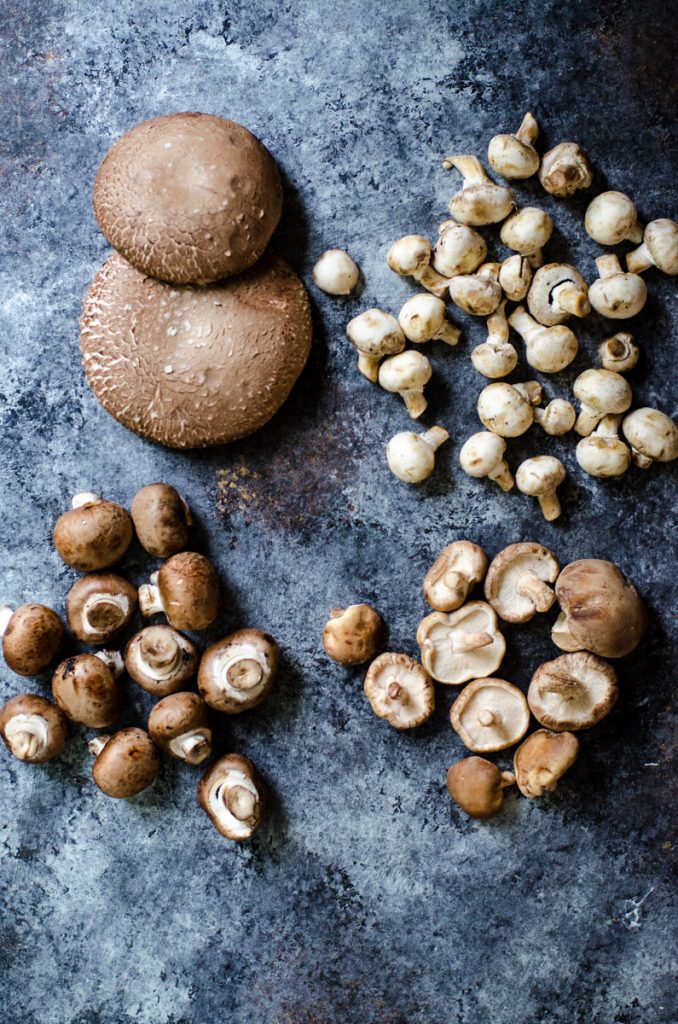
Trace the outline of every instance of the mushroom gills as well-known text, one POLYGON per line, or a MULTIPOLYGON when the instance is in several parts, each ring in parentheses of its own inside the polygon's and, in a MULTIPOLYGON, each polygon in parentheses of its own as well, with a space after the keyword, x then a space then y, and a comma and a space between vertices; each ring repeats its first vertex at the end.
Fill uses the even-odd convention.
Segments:
POLYGON ((147 632, 143 635, 139 644, 139 654, 145 674, 158 681, 170 678, 174 675, 184 659, 184 651, 174 637, 165 629, 161 627, 157 634, 147 632))
POLYGON ((234 769, 229 769, 223 778, 219 779, 209 791, 208 800, 209 806, 216 819, 236 838, 247 838, 251 833, 259 803, 259 794, 255 784, 244 772, 234 769))
POLYGON ((85 601, 82 610, 82 628, 84 633, 92 635, 107 634, 113 632, 123 624, 129 614, 130 601, 124 594, 94 594, 85 601))
POLYGON ((20 759, 33 759, 48 746, 49 741, 47 721, 41 716, 36 714, 27 714, 19 713, 11 717, 5 728, 5 739, 13 755, 20 759))

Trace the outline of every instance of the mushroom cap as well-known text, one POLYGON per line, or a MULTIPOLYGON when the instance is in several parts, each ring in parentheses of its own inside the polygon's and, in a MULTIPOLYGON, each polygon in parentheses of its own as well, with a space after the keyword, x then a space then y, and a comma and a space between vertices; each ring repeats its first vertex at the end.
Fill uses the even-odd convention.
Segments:
POLYGON ((453 219, 460 223, 472 226, 481 226, 497 223, 504 220, 515 206, 515 197, 513 191, 505 186, 495 184, 488 178, 486 182, 466 185, 449 200, 448 208, 453 219))
POLYGON ((391 246, 387 255, 387 263, 391 270, 402 276, 408 276, 424 269, 429 265, 432 254, 432 249, 428 239, 420 235, 407 235, 395 241, 391 246))
POLYGON ((78 639, 85 643, 96 645, 108 643, 128 627, 136 614, 138 599, 136 588, 122 577, 110 573, 89 575, 79 578, 69 592, 66 599, 67 620, 71 630, 78 639))
POLYGON ((176 288, 138 272, 116 253, 99 269, 85 298, 81 320, 81 350, 87 381, 106 411, 126 427, 151 440, 175 448, 198 448, 226 443, 250 434, 264 425, 281 408, 305 364, 310 348, 312 330, 308 297, 302 283, 283 260, 269 252, 257 265, 242 275, 205 287, 176 288))
POLYGON ((156 779, 160 766, 160 757, 158 749, 146 731, 138 728, 125 728, 107 739, 105 745, 98 754, 92 768, 93 781, 103 793, 112 798, 129 798, 149 787, 156 779))
POLYGON ((577 759, 579 751, 579 741, 571 732, 552 732, 546 729, 540 729, 531 734, 516 751, 514 757, 514 770, 517 784, 521 793, 528 798, 541 797, 544 793, 555 789, 558 781, 577 759))
POLYGON ((616 672, 607 662, 588 652, 582 651, 563 655, 540 666, 533 675, 528 691, 527 700, 532 713, 540 724, 553 731, 575 731, 593 727, 609 713, 617 700, 618 693, 616 672))
POLYGON ((640 312, 645 305, 647 297, 647 286, 643 278, 636 274, 629 272, 625 273, 621 272, 598 278, 592 283, 589 289, 589 298, 591 306, 601 315, 613 319, 625 319, 633 316, 640 312))
POLYGON ((530 496, 539 496, 553 490, 562 483, 566 475, 566 471, 560 460, 552 456, 536 456, 523 461, 516 471, 516 485, 521 492, 530 496))
POLYGON ((31 763, 40 763, 57 757, 65 747, 68 737, 68 720, 59 707, 40 695, 32 694, 23 694, 10 699, 0 710, 0 735, 7 748, 13 756, 20 760, 31 763), (32 749, 19 742, 19 734, 35 737, 37 749, 32 749))
POLYGON ((239 842, 250 838, 262 824, 266 800, 266 792, 263 782, 251 761, 242 755, 230 754, 220 758, 209 767, 198 785, 198 798, 200 805, 218 831, 227 838, 239 842))
POLYGON ((238 714, 256 707, 266 698, 277 680, 280 662, 280 651, 275 639, 264 631, 249 628, 236 631, 207 648, 200 663, 198 675, 198 689, 206 704, 218 711, 230 714, 238 714))
POLYGON ((597 347, 601 366, 605 369, 622 373, 632 369, 638 362, 640 351, 631 334, 624 331, 620 331, 604 341, 597 347))
POLYGON ((467 540, 460 540, 447 545, 441 552, 426 574, 423 585, 423 594, 427 603, 437 611, 446 612, 454 611, 462 605, 469 590, 484 578, 488 565, 488 559, 484 551, 476 544, 467 540))
POLYGON ((623 421, 622 428, 625 436, 634 449, 647 458, 660 462, 670 462, 678 457, 678 427, 668 416, 659 410, 643 407, 628 414, 623 421))
POLYGON ((196 675, 201 654, 194 642, 171 626, 162 624, 146 627, 134 635, 127 643, 124 654, 125 668, 132 680, 143 689, 157 697, 161 697, 182 690, 196 675))
POLYGON ((535 411, 535 418, 546 432, 553 436, 562 436, 571 430, 576 420, 576 412, 569 401, 562 399, 552 399, 544 409, 535 411))
POLYGON ((417 661, 405 654, 386 652, 375 659, 369 668, 364 681, 364 691, 375 714, 399 730, 413 728, 427 720, 433 712, 435 703, 435 690, 428 673, 417 661))
POLYGON ((488 161, 493 169, 499 174, 508 180, 529 178, 538 171, 540 160, 539 156, 533 146, 518 139, 515 135, 502 133, 495 136, 491 139, 488 148, 488 161))
POLYGON ((593 171, 586 153, 576 142, 562 142, 543 155, 538 174, 540 182, 547 192, 558 197, 567 197, 572 195, 579 189, 589 188, 593 180, 593 171))
POLYGON ((643 231, 637 225, 637 212, 634 204, 629 197, 618 191, 607 191, 596 196, 589 205, 585 213, 584 226, 588 235, 599 244, 609 246, 616 245, 627 239, 639 241, 643 231))
POLYGON ((429 359, 420 352, 413 350, 408 350, 387 358, 380 366, 378 379, 381 387, 390 392, 400 392, 417 389, 422 389, 432 376, 432 368, 429 359))
POLYGON ((556 583, 556 595, 562 611, 552 629, 552 641, 564 651, 587 650, 602 657, 617 658, 630 653, 642 639, 647 625, 647 613, 643 602, 634 586, 614 563, 597 559, 582 559, 571 563, 563 569, 556 583))
POLYGON ((557 373, 569 366, 576 357, 579 347, 577 338, 573 331, 564 325, 557 325, 541 330, 536 330, 526 337, 526 358, 529 365, 543 373, 557 373))
POLYGON ((477 404, 478 416, 487 430, 502 437, 515 437, 524 434, 534 422, 534 413, 532 404, 512 385, 505 382, 496 382, 487 386, 481 391, 477 404))
POLYGON ((443 300, 429 293, 420 293, 413 296, 404 303, 398 315, 398 323, 403 333, 408 340, 414 343, 421 343, 431 340, 434 335, 445 321, 445 314, 446 308, 443 300))
MULTIPOLYGON (((527 297, 528 308, 532 316, 543 325, 548 326, 558 325, 570 318, 571 312, 561 309, 554 301, 554 290, 564 284, 570 284, 585 296, 589 289, 583 277, 576 268, 568 264, 550 263, 538 269, 534 275, 527 297)), ((590 304, 582 299, 580 316, 586 315, 590 310, 590 304)))
POLYGON ((501 678, 477 678, 463 689, 451 707, 450 716, 452 726, 469 750, 480 753, 496 752, 512 746, 523 738, 528 729, 530 714, 524 694, 515 686, 501 678))
POLYGON ((383 620, 376 610, 369 605, 363 603, 349 606, 345 609, 337 608, 331 611, 330 618, 323 628, 322 641, 324 650, 330 658, 344 665, 356 665, 372 659, 376 656, 383 634, 383 620))
POLYGON ((36 675, 49 665, 56 657, 63 641, 64 627, 62 620, 53 610, 41 604, 31 603, 20 606, 14 611, 9 620, 2 638, 2 650, 5 661, 9 668, 20 675, 29 676, 36 675))
POLYGON ((500 618, 508 622, 519 623, 531 620, 539 609, 537 605, 546 610, 543 605, 549 601, 535 601, 535 590, 528 584, 535 578, 548 584, 556 582, 559 572, 559 562, 549 549, 535 542, 521 542, 510 545, 498 553, 491 562, 485 580, 485 597, 500 618), (518 587, 522 579, 523 583, 519 592, 518 587))
POLYGON ((589 475, 600 478, 608 478, 620 476, 628 469, 631 463, 631 452, 627 445, 618 437, 606 437, 594 433, 579 440, 576 449, 576 458, 579 465, 589 475))
POLYGON ((475 478, 482 478, 486 476, 502 461, 507 446, 504 438, 490 431, 481 431, 468 438, 460 450, 459 457, 460 464, 466 473, 475 478))
POLYGON ((60 557, 68 565, 81 572, 91 572, 110 567, 124 555, 131 543, 134 533, 132 520, 128 512, 117 503, 102 499, 97 499, 66 511, 58 519, 53 530, 53 543, 60 557))
POLYGON ((531 255, 543 247, 550 239, 553 229, 553 221, 547 213, 539 208, 529 206, 518 210, 509 216, 502 225, 500 235, 502 243, 507 247, 523 255, 531 255))
POLYGON ((105 728, 111 725, 120 717, 123 707, 122 693, 116 681, 115 674, 102 659, 93 654, 85 653, 67 659, 61 662, 55 671, 52 680, 52 690, 55 701, 65 714, 73 721, 91 728, 105 728))
POLYGON ((261 257, 280 218, 282 207, 282 187, 278 170, 270 153, 252 133, 238 123, 210 114, 187 112, 164 115, 142 122, 123 135, 108 152, 96 175, 93 198, 94 213, 105 237, 133 266, 146 275, 177 284, 205 284, 245 271, 261 257))
POLYGON ((413 432, 406 431, 396 434, 388 443, 386 449, 386 457, 389 468, 395 476, 407 483, 418 483, 429 477, 435 467, 435 459, 434 450, 425 440, 422 436, 413 432))
POLYGON ((487 245, 482 235, 466 224, 460 224, 453 220, 447 220, 439 227, 439 236, 433 250, 433 268, 447 278, 462 274, 470 274, 482 264, 487 253, 487 245))
POLYGON ((657 268, 669 275, 678 275, 678 223, 667 218, 660 218, 649 223, 646 227, 643 240, 657 268))
POLYGON ((149 554, 161 558, 167 558, 185 548, 188 542, 189 528, 192 521, 190 513, 186 504, 174 487, 164 483, 154 483, 144 487, 135 495, 131 507, 131 515, 139 542, 149 554))
POLYGON ((447 770, 446 782, 448 791, 452 799, 471 817, 482 820, 493 818, 502 810, 504 799, 503 789, 508 783, 508 779, 496 765, 486 759, 473 755, 457 762, 447 770))
POLYGON ((619 374, 614 371, 593 368, 582 372, 575 380, 573 384, 573 393, 583 404, 602 414, 612 413, 617 414, 625 412, 630 406, 632 399, 632 391, 628 382, 619 374))
POLYGON ((402 351, 405 346, 405 338, 399 323, 395 316, 378 308, 370 308, 350 320, 346 328, 346 335, 357 350, 363 354, 377 356, 391 355, 402 351))
POLYGON ((212 731, 207 706, 197 693, 183 691, 171 694, 163 698, 152 708, 148 720, 148 730, 155 743, 165 752, 176 758, 193 764, 203 762, 211 753, 212 731), (186 750, 181 741, 190 741, 186 750))
POLYGON ((469 680, 496 670, 503 659, 506 648, 505 640, 499 629, 496 614, 489 605, 481 601, 471 601, 452 613, 434 612, 425 617, 419 624, 416 638, 421 650, 422 662, 427 672, 436 680, 447 685, 459 685, 469 680), (473 634, 484 634, 492 640, 465 650, 466 642, 474 643, 473 634))
POLYGON ((481 316, 488 316, 496 310, 502 299, 502 291, 498 281, 475 274, 470 275, 459 275, 451 279, 449 285, 449 293, 453 302, 464 311, 472 315, 481 316))
POLYGON ((334 248, 324 252, 313 267, 312 275, 314 282, 318 288, 328 294, 335 296, 345 296, 351 292, 359 280, 359 268, 349 254, 340 249, 334 248))
POLYGON ((182 552, 173 556, 165 562, 158 572, 157 583, 164 611, 170 625, 180 630, 203 630, 214 622, 219 612, 219 580, 215 569, 211 562, 201 554, 194 552, 182 552))

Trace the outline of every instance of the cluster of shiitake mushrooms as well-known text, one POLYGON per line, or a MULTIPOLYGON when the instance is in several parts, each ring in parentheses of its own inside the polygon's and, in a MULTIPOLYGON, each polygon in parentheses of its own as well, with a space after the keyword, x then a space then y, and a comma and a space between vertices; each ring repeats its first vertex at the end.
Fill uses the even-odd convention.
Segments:
POLYGON ((570 563, 562 571, 554 552, 535 542, 517 542, 500 551, 491 562, 478 545, 466 539, 448 544, 429 569, 423 583, 423 596, 433 611, 421 620, 415 637, 421 653, 420 662, 405 653, 379 652, 383 638, 383 623, 378 613, 366 603, 334 610, 323 631, 323 645, 328 656, 346 666, 371 661, 364 682, 364 691, 375 714, 397 729, 411 729, 424 723, 435 710, 435 681, 447 686, 464 686, 450 709, 451 726, 472 754, 447 770, 449 795, 473 818, 492 818, 502 810, 504 788, 515 783, 522 794, 533 799, 550 791, 578 756, 579 744, 575 732, 593 727, 612 710, 618 695, 617 674, 607 660, 625 657, 639 644, 647 625, 646 609, 635 587, 613 562, 587 558, 570 563), (507 648, 499 621, 520 625, 556 606, 560 609, 551 629, 551 639, 564 654, 537 667, 526 694, 513 683, 494 675, 500 668, 507 648), (517 745, 512 772, 502 770, 483 755, 505 751, 517 745), (484 600, 473 599, 472 590, 484 582, 484 600), (541 727, 527 737, 532 715, 541 727))
MULTIPOLYGON (((187 549, 193 517, 185 500, 169 484, 157 483, 143 487, 134 497, 130 511, 93 493, 79 493, 55 524, 53 539, 58 554, 67 565, 82 573, 65 598, 67 627, 75 640, 99 650, 72 654, 60 661, 52 675, 52 701, 34 692, 15 696, 0 709, 0 734, 9 752, 23 762, 41 763, 59 756, 68 741, 68 721, 93 729, 111 729, 123 713, 124 695, 118 681, 124 670, 133 682, 156 699, 145 729, 135 727, 96 736, 88 744, 95 757, 92 772, 95 784, 107 797, 130 798, 152 785, 160 769, 160 752, 190 765, 202 765, 212 757, 212 713, 238 714, 259 705, 273 688, 279 669, 279 649, 274 638, 259 629, 240 629, 212 644, 202 653, 195 641, 184 633, 204 630, 216 621, 220 607, 218 574, 206 556, 187 549), (111 569, 127 551, 135 534, 145 551, 164 562, 148 583, 138 589, 111 569), (167 623, 148 625, 133 634, 122 649, 111 649, 133 625, 138 609, 145 618, 163 613, 167 623)), ((227 754, 213 761, 198 785, 198 800, 219 833, 236 841, 249 838, 262 822, 266 789, 252 761, 240 754, 227 754)), ((35 676, 53 664, 63 652, 66 630, 60 615, 42 604, 30 603, 13 610, 6 606, 0 609, 0 632, 5 663, 21 676, 35 676)))
MULTIPOLYGON (((561 436, 573 429, 581 436, 575 455, 582 470, 596 477, 620 476, 633 462, 641 468, 678 458, 678 428, 664 412, 644 407, 631 412, 632 390, 622 374, 634 367, 640 352, 631 334, 620 330, 599 346, 600 368, 587 369, 574 380, 573 391, 580 404, 579 415, 567 399, 557 397, 541 409, 542 385, 532 380, 511 384, 502 380, 516 368, 519 355, 510 340, 511 328, 525 341, 525 359, 531 368, 545 374, 559 373, 571 364, 579 350, 578 338, 566 321, 596 312, 611 319, 626 319, 639 313, 648 294, 641 272, 654 265, 670 276, 678 273, 678 223, 664 218, 653 221, 642 231, 633 202, 621 192, 609 191, 595 197, 586 211, 584 229, 595 242, 608 247, 628 240, 641 245, 626 256, 627 270, 623 271, 617 255, 603 255, 595 260, 599 277, 589 288, 579 271, 569 264, 544 263, 543 250, 552 235, 553 221, 546 211, 530 205, 517 210, 514 190, 491 180, 476 156, 457 155, 446 158, 442 166, 458 170, 463 176, 462 188, 449 201, 450 218, 442 223, 434 247, 422 235, 406 235, 392 244, 387 257, 389 267, 400 276, 410 277, 426 291, 407 299, 397 316, 374 307, 351 319, 345 332, 358 353, 358 368, 368 379, 401 396, 411 417, 416 420, 428 406, 423 392, 432 374, 431 361, 416 348, 406 350, 407 341, 417 346, 435 339, 456 347, 461 331, 446 318, 445 296, 466 313, 487 317, 487 339, 472 350, 471 361, 478 372, 491 380, 478 397, 477 411, 484 430, 472 435, 460 448, 459 464, 472 478, 490 477, 506 492, 516 485, 521 492, 538 498, 543 514, 549 521, 561 514, 556 490, 567 474, 560 460, 548 454, 527 458, 512 475, 504 458, 506 440, 524 434, 536 422, 548 435, 561 436), (501 223, 500 240, 514 254, 502 261, 486 262, 488 244, 476 228, 501 223), (507 314, 507 301, 518 304, 507 314)), ((566 197, 591 186, 594 176, 587 156, 577 143, 561 143, 540 158, 534 146, 539 131, 534 115, 527 113, 517 133, 494 136, 488 147, 488 161, 497 174, 512 182, 536 175, 551 196, 566 197)), ((436 450, 450 435, 438 424, 423 433, 404 431, 391 438, 385 452, 390 471, 406 483, 420 483, 433 472, 436 450)), ((313 269, 316 285, 332 294, 348 294, 358 281, 358 268, 347 254, 330 249, 313 269)))

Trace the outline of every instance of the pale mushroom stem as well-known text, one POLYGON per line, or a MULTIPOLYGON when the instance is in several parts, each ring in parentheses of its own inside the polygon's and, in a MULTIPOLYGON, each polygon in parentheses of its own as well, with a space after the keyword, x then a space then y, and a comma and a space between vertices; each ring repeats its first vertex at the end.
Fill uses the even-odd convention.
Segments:
POLYGON ((200 763, 210 755, 211 751, 211 746, 207 737, 201 734, 194 734, 184 738, 179 745, 179 749, 182 757, 187 763, 195 765, 200 763))
POLYGON ((156 585, 151 583, 141 585, 138 592, 139 602, 139 606, 141 613, 145 618, 164 611, 159 589, 156 585))
POLYGON ((96 757, 99 755, 106 745, 110 738, 108 735, 100 735, 89 741, 88 748, 92 754, 96 757))
POLYGON ((479 711, 478 718, 479 723, 485 727, 496 726, 500 723, 497 715, 488 709, 479 711))
POLYGON ((505 460, 501 460, 488 474, 488 478, 494 481, 500 486, 502 490, 508 492, 514 487, 515 479, 508 466, 505 460))
POLYGON ((95 656, 101 660, 111 671, 116 678, 120 676, 124 669, 124 659, 119 651, 114 651, 103 650, 95 652, 95 656))
POLYGON ((455 599, 460 605, 464 603, 470 589, 470 580, 462 574, 454 570, 449 570, 444 574, 443 581, 444 585, 447 589, 455 594, 455 599))
POLYGON ((434 339, 440 340, 451 346, 456 346, 459 342, 461 335, 461 330, 445 320, 443 323, 433 335, 434 339))
POLYGON ((402 397, 405 403, 408 412, 411 418, 418 418, 425 410, 428 404, 423 391, 408 390, 401 392, 402 397))
POLYGON ((449 434, 443 427, 435 426, 426 431, 422 436, 422 438, 434 451, 449 438, 449 434))
POLYGON ((606 254, 597 258, 595 262, 599 273, 600 278, 610 277, 623 272, 618 256, 613 254, 606 254))
POLYGON ((564 612, 561 612, 556 620, 552 629, 552 637, 557 646, 562 650, 569 652, 575 652, 581 650, 582 646, 574 637, 570 631, 567 617, 564 612))
POLYGON ((536 381, 519 382, 512 386, 533 406, 539 405, 542 399, 542 387, 540 383, 536 381))
POLYGON ((502 789, 515 784, 516 778, 513 772, 509 771, 503 771, 501 774, 500 789, 502 789))
POLYGON ((228 684, 239 690, 249 690, 254 688, 261 683, 264 673, 263 669, 259 662, 252 658, 241 657, 230 664, 227 668, 225 673, 228 684))
POLYGON ((491 634, 481 631, 476 632, 462 632, 454 635, 451 641, 452 648, 454 652, 464 653, 478 649, 489 645, 494 642, 494 638, 491 634))
POLYGON ((655 264, 646 244, 643 242, 637 249, 631 252, 626 255, 626 264, 628 272, 639 274, 655 264))
POLYGON ((11 748, 13 753, 19 758, 33 758, 39 754, 44 747, 41 737, 29 731, 22 731, 14 734, 11 738, 11 748))
POLYGON ((613 438, 618 437, 619 429, 622 420, 622 416, 618 414, 606 414, 600 421, 595 432, 598 436, 613 438))
POLYGON ((246 821, 251 818, 254 813, 257 801, 256 796, 248 789, 242 786, 233 786, 228 789, 225 798, 225 802, 228 809, 234 817, 240 821, 246 821))
POLYGON ((488 334, 487 343, 496 346, 502 346, 508 342, 510 334, 508 320, 505 313, 506 301, 505 299, 493 314, 488 317, 487 322, 488 334))
MULTIPOLYGON (((411 276, 416 280, 427 290, 439 298, 445 298, 449 285, 449 280, 441 275, 433 268, 429 266, 425 266, 419 270, 415 271, 411 276)), ((450 341, 450 345, 458 343, 450 341)))
POLYGON ((631 448, 632 460, 637 467, 643 469, 649 469, 654 461, 632 447, 631 448))
POLYGON ((516 591, 519 595, 530 599, 538 612, 546 612, 551 608, 555 600, 555 593, 551 587, 545 582, 532 573, 525 573, 517 582, 516 587, 516 591))
POLYGON ((552 298, 553 305, 571 314, 580 318, 587 315, 590 311, 590 305, 586 293, 571 283, 565 282, 553 289, 552 298))
POLYGON ((561 513, 561 504, 555 489, 553 489, 537 496, 544 518, 548 521, 552 521, 558 518, 561 513))
POLYGON ((443 159, 442 164, 444 169, 448 170, 455 168, 462 174, 464 181, 464 187, 474 184, 481 184, 491 182, 477 156, 469 155, 453 155, 443 159))
POLYGON ((5 606, 0 607, 0 637, 4 636, 5 633, 10 620, 13 614, 13 609, 9 606, 5 605, 5 606))
POLYGON ((533 145, 539 134, 539 127, 532 113, 528 111, 525 115, 518 130, 516 131, 515 136, 518 140, 528 145, 533 145))
POLYGON ((72 509, 76 509, 88 504, 99 502, 101 500, 99 495, 93 492, 80 492, 73 496, 71 503, 72 509))
POLYGON ((589 436, 593 431, 601 419, 603 414, 589 406, 582 405, 580 412, 575 422, 574 430, 583 437, 589 436))
POLYGON ((391 680, 387 686, 387 694, 389 699, 404 702, 407 695, 402 686, 395 680, 391 680))
POLYGON ((378 382, 379 357, 377 357, 363 353, 359 353, 357 361, 358 370, 372 382, 378 382))

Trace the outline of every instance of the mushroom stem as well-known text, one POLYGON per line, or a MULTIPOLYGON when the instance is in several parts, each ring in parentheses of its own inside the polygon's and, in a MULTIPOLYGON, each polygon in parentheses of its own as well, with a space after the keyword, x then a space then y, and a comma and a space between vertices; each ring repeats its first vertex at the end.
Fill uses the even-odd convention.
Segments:
POLYGON ((497 715, 488 709, 482 709, 478 715, 478 720, 480 724, 486 727, 497 726, 499 722, 497 715))
POLYGON ((148 584, 144 584, 139 587, 139 607, 141 612, 144 617, 148 617, 163 612, 163 606, 159 589, 153 582, 148 584))
POLYGON ((118 651, 101 650, 94 653, 95 657, 99 658, 111 671, 115 678, 118 678, 122 673, 124 669, 124 660, 121 653, 118 651))
POLYGON ((531 599, 537 611, 541 613, 548 611, 552 606, 556 597, 554 590, 544 581, 538 577, 533 573, 525 573, 517 582, 516 587, 516 591, 519 595, 531 599))
POLYGON ((154 678, 161 679, 171 676, 181 664, 182 658, 182 648, 171 633, 153 630, 153 632, 143 634, 139 645, 139 659, 144 671, 154 678))
POLYGON ((539 134, 539 127, 532 113, 528 111, 525 115, 518 130, 515 133, 515 138, 527 145, 533 145, 539 134))
POLYGON ((403 691, 402 687, 396 680, 392 680, 387 687, 387 694, 390 699, 403 701, 406 695, 403 691))
POLYGON ((358 352, 358 357, 357 362, 358 370, 372 382, 377 382, 380 357, 358 352))
POLYGON ((575 422, 574 428, 576 432, 585 437, 591 434, 602 417, 602 414, 592 407, 582 404, 579 414, 575 422))
POLYGON ((626 264, 628 272, 639 274, 650 267, 654 265, 654 261, 645 242, 643 242, 637 249, 631 252, 626 255, 626 264))
POLYGON ((449 438, 449 433, 443 428, 439 426, 434 426, 422 435, 422 439, 435 451, 441 445, 449 438))
MULTIPOLYGON (((449 279, 441 275, 433 268, 427 265, 420 269, 413 272, 411 276, 422 285, 422 287, 439 298, 443 298, 446 294, 449 286, 449 279)), ((449 344, 456 344, 456 341, 452 342, 449 344)))
POLYGON ((97 758, 110 739, 110 735, 100 735, 90 740, 88 744, 88 748, 92 754, 97 758))
POLYGON ((410 390, 404 390, 400 392, 407 410, 411 418, 418 418, 425 410, 428 403, 422 391, 410 390))
POLYGON ((12 751, 19 759, 34 758, 43 746, 39 737, 33 733, 26 731, 16 732, 12 737, 11 742, 12 751))
POLYGON ((459 342, 462 331, 449 322, 446 319, 434 334, 433 338, 442 341, 451 346, 456 346, 459 342))
POLYGON ((211 752, 211 746, 207 737, 201 733, 192 733, 183 737, 177 746, 183 760, 190 764, 195 765, 199 764, 207 758, 211 752))
POLYGON ((463 653, 481 648, 489 645, 494 642, 494 637, 490 634, 484 631, 470 632, 462 632, 452 636, 451 642, 452 650, 456 653, 463 653))
POLYGON ((0 606, 0 637, 4 636, 5 633, 10 620, 13 614, 13 610, 9 605, 0 606))
POLYGON ((553 672, 549 672, 545 681, 538 687, 539 693, 542 698, 549 693, 559 694, 565 701, 576 701, 587 696, 587 688, 581 681, 570 676, 559 675, 553 672))
POLYGON ((236 785, 229 788, 225 796, 225 802, 228 809, 235 818, 240 821, 248 821, 253 815, 256 807, 257 799, 256 795, 245 787, 236 785))
POLYGON ((515 480, 505 460, 501 460, 487 475, 488 477, 499 485, 501 489, 507 492, 511 490, 515 484, 515 480))
POLYGON ((483 184, 491 181, 485 172, 480 160, 476 157, 471 155, 455 155, 444 158, 442 162, 443 168, 447 170, 455 168, 462 174, 464 181, 464 187, 473 184, 483 184))
POLYGON ((595 261, 599 274, 599 278, 607 278, 623 272, 618 256, 614 254, 607 254, 598 257, 595 261))
POLYGON ((653 460, 632 447, 631 448, 632 460, 637 467, 643 469, 648 469, 653 465, 653 460))
POLYGON ((225 671, 225 676, 229 685, 239 690, 249 690, 254 688, 260 684, 263 676, 263 669, 259 662, 252 658, 242 657, 236 659, 226 666, 225 671))
POLYGON ((551 298, 552 304, 569 313, 580 318, 585 316, 589 313, 591 308, 586 294, 574 284, 570 282, 563 282, 553 290, 551 298))
POLYGON ((554 641, 560 649, 569 652, 574 652, 582 650, 582 645, 575 638, 571 632, 568 625, 568 619, 564 612, 561 612, 556 620, 552 629, 552 637, 554 641))
POLYGON ((5 728, 5 739, 12 753, 20 759, 32 759, 41 754, 47 747, 49 743, 48 725, 46 721, 41 715, 20 713, 10 719, 5 728))
POLYGON ((460 606, 464 603, 470 589, 470 580, 462 574, 453 570, 448 570, 444 575, 442 582, 447 589, 455 595, 455 601, 460 606))
POLYGON ((76 509, 88 504, 95 503, 101 500, 100 495, 93 492, 80 492, 73 496, 71 503, 72 509, 76 509))
POLYGON ((544 518, 548 521, 552 521, 558 518, 561 513, 561 504, 555 488, 537 496, 544 518))
POLYGON ((502 771, 501 776, 501 780, 499 784, 501 790, 502 789, 515 784, 516 778, 513 772, 509 771, 502 771))

